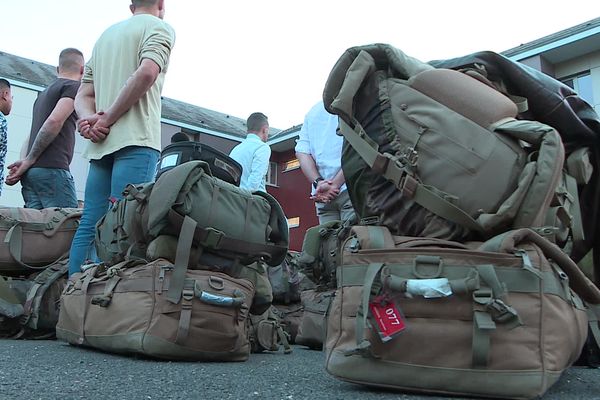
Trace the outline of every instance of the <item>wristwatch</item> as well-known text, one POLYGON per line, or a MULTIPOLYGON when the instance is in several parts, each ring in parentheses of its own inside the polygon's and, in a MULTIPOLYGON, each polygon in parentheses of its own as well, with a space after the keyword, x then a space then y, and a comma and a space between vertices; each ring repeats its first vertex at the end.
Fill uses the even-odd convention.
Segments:
POLYGON ((324 178, 320 176, 318 176, 312 183, 313 188, 317 188, 319 182, 324 180, 324 178))

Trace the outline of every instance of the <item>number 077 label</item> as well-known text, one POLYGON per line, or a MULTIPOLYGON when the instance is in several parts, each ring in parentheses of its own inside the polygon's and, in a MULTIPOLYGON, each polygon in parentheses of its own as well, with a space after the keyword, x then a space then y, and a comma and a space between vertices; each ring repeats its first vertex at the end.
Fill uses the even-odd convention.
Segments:
POLYGON ((383 342, 387 342, 401 332, 406 328, 406 324, 401 313, 394 303, 392 302, 383 303, 376 300, 368 304, 369 308, 380 338, 383 342))

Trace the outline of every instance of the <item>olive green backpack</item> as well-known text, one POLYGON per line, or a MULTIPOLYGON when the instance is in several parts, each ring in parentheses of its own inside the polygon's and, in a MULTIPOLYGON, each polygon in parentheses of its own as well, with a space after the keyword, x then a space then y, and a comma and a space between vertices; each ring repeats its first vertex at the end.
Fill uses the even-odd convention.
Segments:
POLYGON ((176 246, 170 245, 168 236, 178 238, 186 215, 198 223, 193 233, 193 247, 196 251, 192 255, 191 264, 229 264, 236 262, 247 264, 262 260, 271 265, 279 265, 286 256, 289 240, 287 221, 278 201, 267 193, 246 191, 212 176, 208 164, 203 161, 190 161, 165 172, 156 182, 137 186, 129 185, 125 190, 123 199, 116 202, 103 218, 97 223, 96 250, 101 260, 111 266, 130 257, 154 259, 147 254, 147 248, 170 250, 173 254, 160 254, 163 258, 174 259, 176 246))
POLYGON ((583 240, 575 180, 566 172, 565 153, 560 135, 554 128, 539 122, 517 119, 518 114, 528 108, 526 99, 502 94, 486 77, 473 71, 464 73, 448 69, 437 69, 409 56, 389 45, 375 44, 349 48, 333 67, 326 84, 323 97, 326 110, 340 117, 340 130, 344 138, 342 166, 352 204, 363 222, 387 226, 394 235, 430 237, 456 241, 483 240, 510 229, 530 227, 550 239, 571 235, 574 241, 583 240))

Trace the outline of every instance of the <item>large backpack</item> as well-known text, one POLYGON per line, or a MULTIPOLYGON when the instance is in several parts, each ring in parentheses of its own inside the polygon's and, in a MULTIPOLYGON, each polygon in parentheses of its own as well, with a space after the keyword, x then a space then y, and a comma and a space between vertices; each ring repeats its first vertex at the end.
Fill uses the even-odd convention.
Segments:
POLYGON ((385 227, 356 226, 344 244, 338 274, 338 289, 329 313, 326 348, 326 369, 335 377, 355 383, 429 393, 506 398, 531 398, 542 395, 579 356, 588 332, 588 314, 583 301, 600 304, 600 292, 581 272, 573 261, 556 246, 529 229, 511 231, 482 243, 460 243, 428 238, 393 237, 385 227))
MULTIPOLYGON (((191 264, 230 264, 235 261, 246 265, 262 259, 271 265, 278 265, 286 256, 289 239, 286 218, 278 202, 269 194, 262 192, 249 192, 212 176, 207 163, 203 161, 190 161, 166 171, 156 182, 137 186, 129 185, 125 190, 123 199, 118 201, 97 224, 96 239, 96 250, 101 260, 110 265, 123 261, 129 256, 145 258, 148 247, 176 250, 174 246, 161 242, 169 240, 168 236, 179 237, 185 215, 198 222, 196 228, 192 233, 195 251, 191 264)), ((162 257, 172 259, 176 257, 173 253, 162 257)))
POLYGON ((533 226, 541 232, 568 229, 575 225, 567 207, 560 208, 559 219, 547 217, 553 206, 561 207, 561 199, 576 196, 577 191, 562 196, 556 193, 563 174, 564 150, 558 131, 540 122, 515 119, 526 106, 524 99, 511 98, 501 93, 481 79, 449 69, 436 69, 411 57, 388 45, 377 44, 352 48, 346 51, 335 65, 328 79, 323 96, 326 110, 340 116, 340 130, 345 138, 342 157, 342 165, 352 203, 362 220, 387 226, 394 234, 432 237, 450 240, 485 239, 509 229, 533 226))

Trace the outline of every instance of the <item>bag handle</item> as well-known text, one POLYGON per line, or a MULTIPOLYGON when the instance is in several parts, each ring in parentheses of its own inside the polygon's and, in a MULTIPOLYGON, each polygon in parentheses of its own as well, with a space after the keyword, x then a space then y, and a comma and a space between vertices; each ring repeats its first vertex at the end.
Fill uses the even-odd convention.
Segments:
POLYGON ((480 246, 479 250, 485 251, 505 253, 513 253, 517 251, 520 244, 530 242, 538 246, 542 251, 544 256, 556 262, 559 266, 568 276, 571 288, 587 302, 596 305, 600 304, 600 289, 582 272, 574 261, 556 245, 545 239, 531 229, 525 228, 521 229, 513 230, 497 236, 487 241, 480 246))
POLYGON ((27 264, 22 261, 22 246, 23 242, 22 225, 19 223, 9 229, 3 242, 8 245, 9 252, 17 264, 25 268, 33 270, 43 270, 65 259, 69 254, 68 250, 57 258, 57 259, 43 266, 34 266, 27 264))

